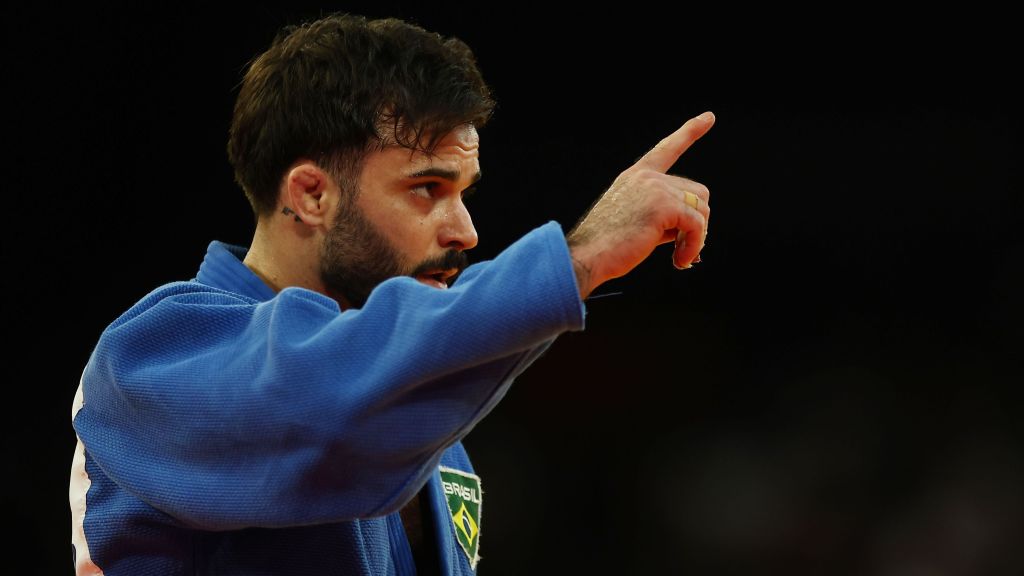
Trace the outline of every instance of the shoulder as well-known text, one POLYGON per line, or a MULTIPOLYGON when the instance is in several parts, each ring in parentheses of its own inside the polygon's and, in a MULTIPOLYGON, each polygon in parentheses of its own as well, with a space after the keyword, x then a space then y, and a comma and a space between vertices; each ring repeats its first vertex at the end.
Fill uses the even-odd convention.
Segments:
POLYGON ((108 331, 130 322, 143 315, 172 303, 197 306, 254 306, 260 302, 250 297, 203 284, 194 280, 172 282, 155 289, 141 299, 110 324, 108 331))
POLYGON ((304 288, 292 287, 286 288, 267 301, 190 280, 165 284, 146 295, 104 329, 101 339, 108 339, 117 335, 136 337, 143 333, 151 335, 155 331, 169 337, 187 335, 195 339, 199 332, 229 334, 250 328, 254 322, 258 324, 306 322, 317 318, 326 323, 339 315, 340 309, 335 301, 324 295, 304 288))

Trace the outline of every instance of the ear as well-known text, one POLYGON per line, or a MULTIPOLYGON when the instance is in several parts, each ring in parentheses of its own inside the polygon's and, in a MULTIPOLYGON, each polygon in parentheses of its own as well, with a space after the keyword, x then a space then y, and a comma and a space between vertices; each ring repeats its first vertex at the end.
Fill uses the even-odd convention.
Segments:
POLYGON ((286 171, 283 183, 282 208, 276 217, 283 217, 293 221, 297 224, 301 223, 314 227, 324 224, 337 202, 337 188, 328 174, 310 160, 300 159, 286 171))

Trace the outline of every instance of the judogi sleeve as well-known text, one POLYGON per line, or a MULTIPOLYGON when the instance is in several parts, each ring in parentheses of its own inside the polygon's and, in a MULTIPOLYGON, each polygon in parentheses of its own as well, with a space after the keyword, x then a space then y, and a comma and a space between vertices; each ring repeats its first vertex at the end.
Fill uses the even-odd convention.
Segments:
POLYGON ((82 388, 84 403, 73 423, 90 457, 117 483, 147 503, 189 526, 212 530, 303 525, 382 515, 396 510, 413 497, 437 466, 442 451, 463 437, 497 404, 513 380, 560 332, 583 329, 584 315, 567 246, 560 227, 553 221, 530 232, 491 261, 471 265, 448 291, 433 288, 406 277, 389 279, 378 286, 362 309, 341 312, 334 300, 302 288, 286 288, 264 303, 194 282, 176 282, 151 293, 104 330, 85 370, 82 388))

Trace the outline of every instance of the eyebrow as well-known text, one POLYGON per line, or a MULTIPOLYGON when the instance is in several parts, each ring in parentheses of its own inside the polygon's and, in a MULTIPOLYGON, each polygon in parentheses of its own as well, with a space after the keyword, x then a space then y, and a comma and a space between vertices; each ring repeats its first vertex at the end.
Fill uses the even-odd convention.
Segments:
MULTIPOLYGON (((439 177, 450 181, 455 182, 460 178, 461 174, 460 170, 449 170, 444 168, 432 167, 414 173, 407 176, 407 178, 435 177, 439 177)), ((477 171, 470 184, 474 184, 482 178, 482 171, 477 171)))

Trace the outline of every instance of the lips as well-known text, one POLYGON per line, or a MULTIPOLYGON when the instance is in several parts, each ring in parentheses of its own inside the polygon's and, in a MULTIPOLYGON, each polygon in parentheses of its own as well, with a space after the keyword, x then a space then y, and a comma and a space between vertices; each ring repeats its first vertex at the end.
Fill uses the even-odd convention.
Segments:
POLYGON ((427 285, 442 289, 448 289, 448 280, 458 274, 459 269, 449 269, 445 270, 429 270, 416 276, 417 280, 427 285))

